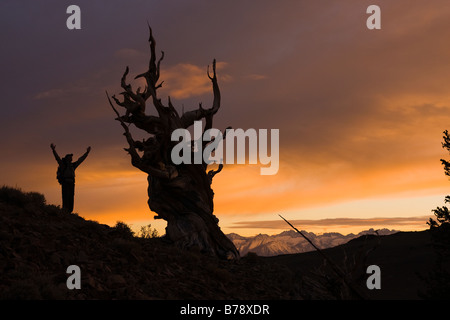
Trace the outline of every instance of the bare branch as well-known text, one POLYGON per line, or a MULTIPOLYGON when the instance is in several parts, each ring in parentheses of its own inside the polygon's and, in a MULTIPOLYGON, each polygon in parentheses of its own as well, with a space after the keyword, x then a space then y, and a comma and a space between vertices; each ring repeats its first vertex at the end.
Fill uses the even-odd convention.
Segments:
POLYGON ((212 107, 208 109, 203 109, 201 103, 198 109, 187 112, 182 114, 181 120, 183 128, 187 128, 193 124, 195 120, 196 121, 200 120, 204 118, 207 120, 209 128, 213 127, 212 126, 212 120, 214 115, 216 114, 220 107, 221 96, 218 84, 216 72, 216 61, 214 58, 213 63, 213 76, 211 76, 209 70, 209 65, 207 69, 207 74, 208 78, 212 81, 213 91, 214 97, 212 107))
POLYGON ((168 98, 168 103, 169 109, 173 112, 174 116, 178 119, 180 119, 179 115, 177 111, 174 107, 171 101, 170 96, 168 98))
POLYGON ((207 73, 210 80, 212 81, 214 98, 212 107, 210 110, 211 113, 214 114, 219 110, 221 97, 219 88, 217 80, 216 69, 216 61, 214 58, 213 63, 213 77, 210 76, 209 71, 209 67, 208 65, 207 73))
MULTIPOLYGON (((156 74, 156 81, 159 80, 160 74, 160 64, 161 62, 164 58, 164 51, 161 51, 161 56, 157 63, 156 74)), ((163 84, 161 83, 160 85, 155 88, 157 88, 161 86, 163 84)), ((156 85, 156 82, 155 83, 156 85)))
POLYGON ((156 42, 153 36, 151 27, 148 24, 149 32, 149 36, 150 56, 148 70, 145 72, 136 76, 135 79, 142 77, 146 80, 147 85, 143 93, 138 95, 145 101, 152 96, 153 100, 153 104, 158 113, 160 117, 164 117, 164 112, 165 107, 157 97, 156 90, 161 87, 164 81, 163 81, 157 85, 160 75, 160 64, 164 57, 164 53, 162 50, 160 59, 156 63, 156 55, 155 51, 156 46, 156 42))
POLYGON ((336 263, 329 258, 324 252, 324 251, 320 249, 305 235, 291 224, 290 222, 280 215, 279 215, 282 219, 306 240, 311 244, 314 248, 324 259, 330 266, 339 278, 340 277, 350 290, 356 297, 360 299, 364 299, 364 297, 352 284, 348 282, 346 276, 336 263))
MULTIPOLYGON (((121 93, 124 97, 124 101, 118 105, 123 106, 127 109, 127 114, 132 113, 138 113, 145 114, 145 100, 140 92, 140 88, 135 94, 133 91, 131 85, 126 83, 126 78, 129 72, 128 65, 121 79, 121 86, 125 91, 121 93)), ((116 98, 112 98, 116 101, 117 103, 116 98)))
POLYGON ((216 174, 221 172, 223 168, 223 164, 221 163, 220 163, 217 170, 211 170, 207 173, 210 183, 212 183, 212 180, 216 174))
POLYGON ((112 103, 107 92, 106 93, 107 97, 110 104, 117 116, 116 120, 118 120, 123 128, 125 132, 124 134, 130 147, 125 149, 130 155, 132 159, 132 165, 147 173, 157 177, 169 179, 175 177, 174 172, 170 172, 167 170, 162 170, 154 168, 154 167, 143 162, 141 158, 136 150, 135 145, 136 143, 132 137, 128 127, 122 119, 122 117, 112 103))
MULTIPOLYGON (((222 171, 223 166, 222 161, 219 165, 219 166, 218 170, 214 171, 215 170, 210 170, 207 174, 210 180, 210 183, 212 183, 212 178, 218 173, 222 171)), ((224 131, 222 135, 222 141, 225 140, 228 130, 229 130, 233 127, 229 126, 224 131)), ((212 143, 216 140, 216 138, 212 138, 211 141, 203 143, 203 151, 206 147, 206 146, 212 143)), ((205 170, 207 169, 208 164, 204 159, 203 161, 203 165, 205 170)), ((205 129, 204 132, 206 131, 205 129)))
POLYGON ((118 120, 123 128, 125 132, 124 134, 130 147, 130 148, 126 150, 129 152, 132 158, 132 163, 136 162, 138 164, 141 160, 141 159, 134 146, 135 142, 131 135, 131 134, 128 127, 124 122, 122 118, 117 110, 112 103, 107 92, 106 93, 107 97, 110 104, 117 116, 116 120, 118 120))

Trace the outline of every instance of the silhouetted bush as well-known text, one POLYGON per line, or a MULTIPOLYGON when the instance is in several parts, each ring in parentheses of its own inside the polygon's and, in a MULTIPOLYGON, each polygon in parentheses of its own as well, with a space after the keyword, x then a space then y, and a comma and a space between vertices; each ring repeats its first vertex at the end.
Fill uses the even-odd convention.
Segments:
POLYGON ((130 238, 134 236, 134 233, 130 227, 125 223, 121 221, 117 221, 115 226, 113 227, 113 231, 115 235, 126 238, 130 237, 130 238))
POLYGON ((26 206, 34 206, 38 208, 46 206, 46 201, 45 196, 41 194, 36 192, 25 192, 18 188, 14 188, 6 186, 0 187, 0 201, 10 205, 12 205, 23 208, 26 206))
POLYGON ((155 238, 159 236, 158 231, 154 228, 151 227, 151 224, 146 225, 148 226, 143 226, 139 229, 141 230, 137 233, 138 237, 147 239, 150 238, 155 238))
MULTIPOLYGON (((436 220, 430 218, 427 223, 430 227, 431 234, 433 242, 433 247, 436 253, 437 257, 433 272, 421 277, 427 284, 426 292, 422 292, 420 293, 423 298, 430 299, 450 299, 450 216, 450 210, 445 206, 431 210, 435 216, 436 220)), ((450 135, 447 129, 444 133, 442 147, 446 149, 450 152, 450 135)), ((445 175, 450 176, 450 162, 443 159, 440 160, 444 167, 445 175)), ((450 203, 450 196, 445 196, 445 203, 450 203)))

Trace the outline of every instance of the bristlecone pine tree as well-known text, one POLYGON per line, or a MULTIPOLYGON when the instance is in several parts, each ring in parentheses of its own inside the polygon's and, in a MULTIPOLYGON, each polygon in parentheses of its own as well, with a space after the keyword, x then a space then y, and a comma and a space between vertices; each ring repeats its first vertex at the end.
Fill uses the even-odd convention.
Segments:
MULTIPOLYGON (((436 253, 436 259, 435 264, 431 272, 422 277, 426 285, 425 291, 420 293, 423 298, 428 299, 450 300, 450 212, 447 206, 442 207, 438 207, 431 211, 434 213, 436 220, 430 218, 427 223, 430 227, 434 252, 436 253)), ((450 152, 450 133, 446 130, 444 132, 442 147, 446 149, 450 152)), ((445 175, 450 176, 450 162, 441 158, 441 162, 444 166, 445 175)), ((445 203, 450 203, 450 197, 448 194, 445 198, 445 203)))
MULTIPOLYGON (((439 227, 450 229, 450 212, 447 206, 442 206, 444 207, 439 207, 433 210, 436 217, 435 221, 431 217, 427 223, 431 229, 439 227)), ((450 136, 449 132, 445 129, 443 138, 444 142, 442 142, 442 147, 446 149, 450 152, 450 136)), ((450 162, 444 159, 440 160, 444 167, 445 175, 450 177, 450 162)), ((445 202, 450 204, 450 196, 445 196, 445 202)))
MULTIPOLYGON (((175 165, 171 158, 171 150, 179 141, 171 141, 171 135, 174 130, 180 128, 185 129, 193 125, 195 121, 204 120, 203 132, 211 128, 214 116, 220 108, 220 92, 217 79, 215 59, 212 65, 212 76, 209 65, 206 73, 212 83, 212 90, 214 96, 212 106, 208 109, 203 109, 201 103, 198 109, 179 114, 171 103, 170 96, 166 107, 157 96, 157 90, 161 87, 163 82, 159 82, 160 74, 160 64, 164 57, 164 51, 157 62, 155 51, 155 40, 149 26, 149 35, 150 57, 148 70, 134 78, 144 78, 146 83, 144 90, 140 88, 134 91, 131 85, 127 83, 128 66, 121 79, 121 85, 123 89, 121 101, 113 95, 112 98, 117 106, 125 108, 125 115, 120 115, 108 95, 108 100, 124 130, 124 134, 129 145, 125 150, 130 154, 132 165, 148 174, 148 204, 150 209, 158 215, 154 218, 161 218, 167 221, 166 237, 176 245, 183 248, 190 248, 195 247, 206 253, 225 259, 239 259, 239 254, 232 241, 227 238, 218 226, 218 220, 213 213, 213 199, 214 193, 211 187, 213 177, 223 169, 222 163, 216 170, 208 170, 208 164, 204 161, 200 164, 183 164, 175 165), (131 124, 144 131, 148 134, 148 138, 141 141, 134 141, 129 129, 131 124), (145 114, 146 103, 149 98, 156 110, 157 116, 145 114)), ((193 147, 190 155, 193 159, 195 151, 193 147)), ((207 144, 203 143, 203 150, 207 144)))

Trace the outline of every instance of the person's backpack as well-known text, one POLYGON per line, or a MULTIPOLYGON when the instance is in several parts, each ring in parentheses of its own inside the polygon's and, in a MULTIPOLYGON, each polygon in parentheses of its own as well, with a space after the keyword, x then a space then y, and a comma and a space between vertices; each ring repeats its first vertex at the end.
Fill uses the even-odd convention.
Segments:
POLYGON ((66 169, 66 165, 67 164, 63 163, 62 164, 58 166, 57 173, 57 179, 60 185, 61 184, 63 183, 63 174, 66 169))

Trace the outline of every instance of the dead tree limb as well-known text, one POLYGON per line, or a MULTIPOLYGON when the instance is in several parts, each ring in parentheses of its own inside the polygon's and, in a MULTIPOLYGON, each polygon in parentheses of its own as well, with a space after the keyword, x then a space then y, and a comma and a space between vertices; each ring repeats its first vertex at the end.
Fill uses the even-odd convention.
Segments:
POLYGON ((280 215, 279 215, 282 219, 298 233, 309 243, 313 246, 313 247, 324 259, 330 266, 335 274, 340 278, 349 289, 352 293, 357 299, 365 299, 363 295, 350 283, 348 282, 347 278, 344 273, 338 266, 335 262, 334 262, 319 248, 304 234, 291 224, 290 222, 280 215))

